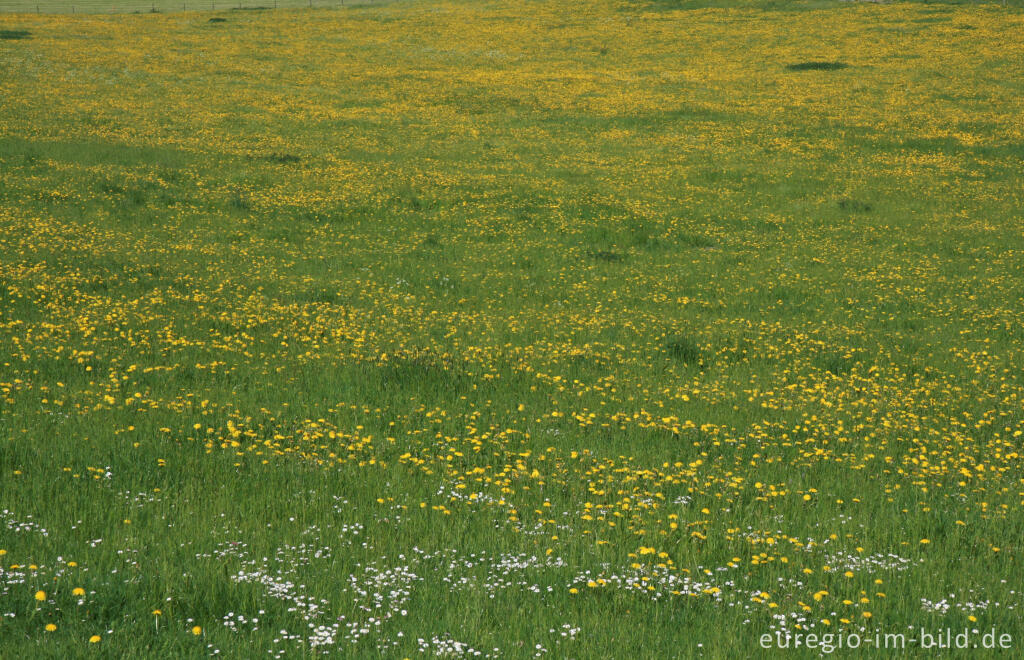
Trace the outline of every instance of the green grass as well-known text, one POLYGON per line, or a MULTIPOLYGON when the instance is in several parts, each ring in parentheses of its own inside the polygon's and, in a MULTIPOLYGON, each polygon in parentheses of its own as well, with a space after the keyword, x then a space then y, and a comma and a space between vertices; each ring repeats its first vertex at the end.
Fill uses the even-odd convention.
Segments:
POLYGON ((18 0, 0 0, 0 12, 54 14, 133 14, 224 11, 264 11, 287 8, 337 8, 381 4, 388 0, 204 0, 18 0))
MULTIPOLYGON (((157 0, 0 0, 0 12, 56 14, 135 13, 160 13, 238 10, 246 11, 285 8, 342 8, 389 3, 394 0, 157 0)), ((643 10, 666 11, 746 8, 762 11, 805 11, 811 9, 834 8, 845 0, 646 0, 624 4, 627 11, 643 10)), ((942 6, 956 6, 968 4, 968 0, 945 0, 933 3, 928 0, 918 0, 924 4, 942 6)), ((989 4, 1020 8, 1023 0, 1009 0, 1005 2, 990 0, 989 4)), ((980 4, 973 0, 969 4, 980 4)))
MULTIPOLYGON (((0 16, 0 657, 436 657, 470 652, 503 657, 760 657, 760 636, 785 630, 861 634, 978 629, 1024 642, 1019 584, 1024 422, 1024 237, 1020 224, 1024 54, 1004 37, 1022 28, 1021 10, 993 5, 758 2, 736 6, 532 2, 525 5, 421 1, 330 10, 228 11, 141 16, 0 16)), ((899 652, 865 649, 867 656, 930 656, 918 644, 899 652)))

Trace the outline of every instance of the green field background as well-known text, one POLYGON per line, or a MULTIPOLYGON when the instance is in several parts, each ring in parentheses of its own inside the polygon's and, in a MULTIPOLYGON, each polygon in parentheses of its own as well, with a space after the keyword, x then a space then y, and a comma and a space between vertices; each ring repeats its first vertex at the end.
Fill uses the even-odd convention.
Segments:
MULTIPOLYGON (((198 0, 0 0, 0 13, 86 14, 151 13, 164 13, 184 11, 259 10, 283 8, 333 8, 387 4, 394 0, 212 0, 208 2, 198 0)), ((651 2, 636 2, 637 7, 651 6, 659 9, 664 8, 690 10, 754 7, 789 8, 815 6, 825 7, 846 4, 852 4, 858 0, 843 1, 825 0, 798 3, 781 0, 766 3, 749 0, 728 1, 724 0, 655 0, 651 2)), ((963 0, 951 2, 935 3, 945 6, 968 6, 993 5, 1018 8, 1024 5, 1024 0, 963 0)), ((860 0, 875 4, 890 4, 876 0, 860 0)))
MULTIPOLYGON (((763 634, 994 630, 1024 649, 1024 185, 1024 12, 992 3, 743 2, 407 0, 354 7, 181 13, 179 4, 107 4, 156 14, 0 14, 0 660, 48 658, 352 657, 387 658, 776 658, 759 643, 763 634)), ((988 657, 916 648, 833 657, 988 657)), ((820 658, 806 647, 785 656, 820 658)))
POLYGON ((211 0, 207 2, 199 0, 39 0, 0 0, 0 12, 11 13, 74 14, 165 13, 187 11, 262 10, 305 7, 310 8, 339 8, 347 6, 382 4, 388 0, 243 0, 239 1, 225 0, 211 0))

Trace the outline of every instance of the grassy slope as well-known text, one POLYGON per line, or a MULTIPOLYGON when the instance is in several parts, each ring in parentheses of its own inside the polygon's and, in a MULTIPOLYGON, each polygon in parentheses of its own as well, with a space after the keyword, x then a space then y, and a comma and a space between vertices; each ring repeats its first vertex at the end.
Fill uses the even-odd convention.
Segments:
MULTIPOLYGON (((95 13, 168 13, 186 11, 263 10, 281 8, 309 7, 337 9, 347 7, 387 4, 393 0, 35 0, 0 0, 0 12, 68 14, 95 13)), ((742 8, 774 11, 779 10, 835 8, 839 3, 835 0, 806 0, 799 2, 784 0, 650 0, 646 2, 630 3, 636 8, 660 10, 693 10, 742 8)), ((1009 0, 1001 3, 997 0, 989 0, 992 6, 1020 8, 1024 0, 1009 0)), ((944 2, 945 6, 977 5, 979 0, 961 0, 957 2, 944 2)), ((929 0, 920 0, 927 4, 929 0)))
POLYGON ((213 25, 206 14, 73 18, 0 15, 0 28, 27 38, 0 40, 0 557, 0 636, 5 656, 297 655, 327 629, 328 648, 398 656, 443 649, 447 637, 508 657, 553 656, 736 657, 756 652, 758 635, 773 629, 900 631, 910 626, 998 628, 1020 640, 1019 593, 1022 400, 1021 82, 1020 12, 988 6, 781 5, 687 11, 599 3, 461 4, 425 2, 341 11, 236 13, 213 25), (834 71, 788 71, 787 65, 819 61, 849 64, 834 71), (949 603, 931 613, 921 599, 949 603))
POLYGON ((335 8, 384 4, 384 0, 288 0, 0 0, 0 12, 56 14, 114 14, 131 13, 140 14, 190 12, 201 11, 270 10, 280 8, 335 8))

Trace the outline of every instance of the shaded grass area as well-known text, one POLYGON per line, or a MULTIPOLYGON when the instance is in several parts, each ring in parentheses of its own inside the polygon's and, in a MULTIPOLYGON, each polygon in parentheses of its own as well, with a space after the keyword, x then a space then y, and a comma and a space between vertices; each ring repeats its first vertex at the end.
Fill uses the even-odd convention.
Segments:
POLYGON ((787 64, 785 68, 790 71, 833 71, 847 68, 849 65, 843 62, 810 61, 791 64, 787 64))

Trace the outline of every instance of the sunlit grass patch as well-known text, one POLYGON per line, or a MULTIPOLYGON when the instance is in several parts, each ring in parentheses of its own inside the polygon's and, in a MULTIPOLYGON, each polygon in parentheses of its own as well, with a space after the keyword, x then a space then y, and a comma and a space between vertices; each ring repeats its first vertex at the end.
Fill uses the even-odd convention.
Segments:
POLYGON ((1023 637, 1019 583, 1024 376, 1019 167, 1022 53, 1005 44, 1022 27, 1019 11, 993 6, 808 2, 534 3, 531 7, 430 0, 327 9, 177 14, 150 16, 0 16, 6 30, 29 29, 32 37, 4 43, 0 118, 0 638, 4 657, 194 657, 756 657, 763 634, 848 634, 972 627, 1023 637), (852 68, 785 70, 809 58, 852 68))

